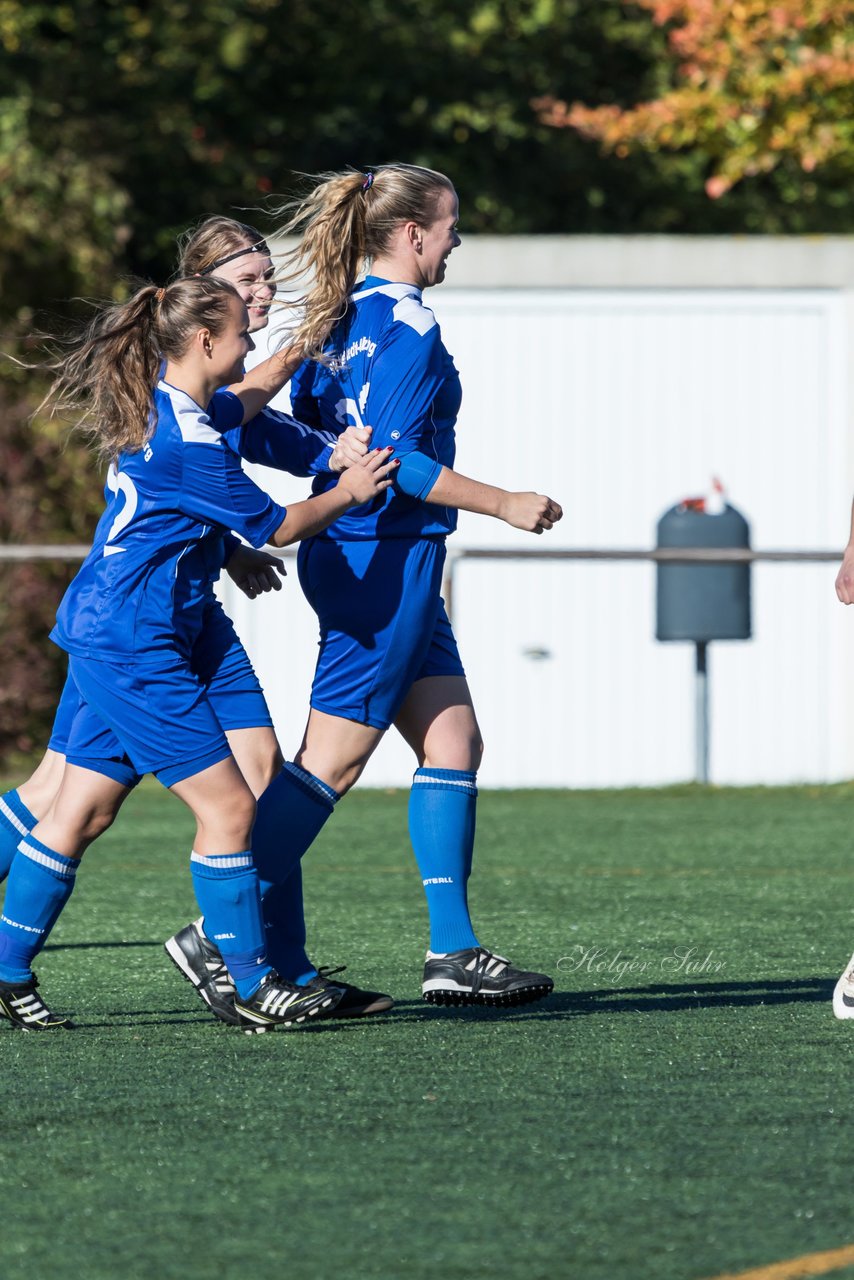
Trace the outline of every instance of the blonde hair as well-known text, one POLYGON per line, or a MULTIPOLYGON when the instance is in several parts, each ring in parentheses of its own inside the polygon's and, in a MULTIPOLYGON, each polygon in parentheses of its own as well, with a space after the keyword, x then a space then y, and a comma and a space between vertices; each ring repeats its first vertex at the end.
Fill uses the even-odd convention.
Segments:
POLYGON ((235 289, 224 280, 202 277, 178 280, 164 289, 148 283, 137 290, 128 301, 103 307, 81 332, 64 341, 46 367, 53 376, 52 384, 36 412, 46 410, 50 416, 68 418, 85 433, 103 458, 115 461, 121 451, 134 452, 141 450, 157 424, 152 411, 152 393, 164 357, 178 359, 185 355, 199 329, 205 328, 218 337, 227 322, 232 297, 240 299, 235 289))
POLYGON ((178 239, 179 258, 177 272, 178 276, 204 275, 210 273, 225 260, 240 255, 241 250, 254 250, 265 255, 269 253, 264 237, 256 228, 227 217, 218 215, 208 217, 195 227, 184 232, 178 239))
POLYGON ((316 175, 312 180, 315 184, 306 196, 280 207, 275 213, 288 219, 276 234, 301 236, 299 246, 285 257, 287 273, 295 276, 310 272, 313 279, 301 303, 305 316, 293 335, 293 342, 302 344, 307 357, 317 358, 334 325, 344 316, 348 298, 366 261, 383 253, 402 222, 413 221, 426 229, 436 220, 438 204, 443 191, 454 191, 453 184, 443 173, 419 166, 397 163, 377 167, 366 174, 357 170, 316 175))

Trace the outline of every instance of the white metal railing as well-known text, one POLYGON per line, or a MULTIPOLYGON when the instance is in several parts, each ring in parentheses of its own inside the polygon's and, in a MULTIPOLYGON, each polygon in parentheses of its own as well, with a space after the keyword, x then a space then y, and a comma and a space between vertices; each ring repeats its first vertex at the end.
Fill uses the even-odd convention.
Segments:
MULTIPOLYGON (((532 565, 585 563, 630 562, 653 564, 693 563, 710 565, 732 563, 763 563, 818 565, 840 563, 842 550, 816 550, 729 548, 624 548, 614 547, 497 549, 450 545, 448 550, 443 586, 446 608, 456 625, 463 625, 466 616, 462 606, 468 591, 457 585, 457 573, 463 562, 498 563, 528 562, 532 565)), ((709 774, 709 689, 705 647, 700 644, 697 648, 695 671, 695 777, 705 782, 709 774)), ((74 562, 83 559, 89 552, 89 546, 81 544, 39 544, 9 545, 0 545, 0 562, 10 563, 32 561, 74 562)), ((296 548, 285 548, 276 553, 291 563, 296 553, 296 548)), ((254 635, 256 647, 260 637, 254 635)))
POLYGON ((829 563, 841 561, 843 554, 839 551, 756 550, 742 547, 718 548, 661 548, 641 549, 607 548, 543 549, 530 550, 463 548, 449 546, 442 589, 448 614, 452 618, 454 568, 457 563, 468 560, 600 561, 643 561, 657 563, 703 563, 710 564, 767 562, 790 563, 829 563))
MULTIPOLYGON (((443 594, 449 619, 453 617, 454 569, 463 560, 503 560, 552 562, 559 561, 643 561, 657 563, 704 563, 709 564, 766 562, 789 563, 833 563, 841 560, 841 552, 823 550, 803 551, 782 549, 762 550, 741 547, 661 548, 639 549, 624 548, 518 549, 467 548, 450 545, 448 551, 443 582, 443 594)), ((15 545, 0 543, 0 563, 36 560, 82 561, 91 549, 87 544, 54 545, 42 544, 15 545)), ((296 548, 283 548, 274 553, 291 560, 296 554, 296 548)))
MULTIPOLYGON (((722 563, 729 562, 831 562, 841 560, 841 551, 758 550, 738 547, 725 548, 701 547, 636 549, 618 548, 588 548, 523 550, 453 547, 448 548, 448 560, 479 559, 629 561, 722 563)), ((17 561, 55 559, 66 561, 83 560, 91 548, 89 544, 0 544, 0 561, 17 561)), ((293 548, 284 548, 275 553, 287 558, 297 554, 293 548)))

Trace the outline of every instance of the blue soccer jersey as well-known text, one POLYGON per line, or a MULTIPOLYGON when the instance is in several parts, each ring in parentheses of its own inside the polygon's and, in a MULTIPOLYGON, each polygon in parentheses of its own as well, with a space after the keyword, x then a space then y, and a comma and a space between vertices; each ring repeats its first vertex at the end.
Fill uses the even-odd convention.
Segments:
MULTIPOLYGON (((287 414, 266 408, 244 425, 223 431, 223 438, 229 447, 248 462, 261 464, 299 476, 317 475, 327 471, 331 454, 337 438, 337 433, 315 430, 287 414)), ((230 396, 229 392, 220 392, 213 398, 214 413, 220 396, 230 396)))
MULTIPOLYGON (((334 330, 325 348, 331 363, 305 362, 292 379, 292 409, 298 420, 338 435, 349 425, 372 426, 372 447, 393 446, 398 459, 417 453, 427 465, 427 475, 435 478, 442 466, 453 466, 455 451, 454 428, 462 399, 459 378, 432 311, 423 304, 418 287, 368 277, 350 298, 347 312, 334 330)), ((341 540, 435 536, 445 536, 456 527, 456 512, 409 495, 397 484, 372 502, 345 514, 319 536, 341 540)), ((319 475, 312 486, 315 493, 324 492, 335 478, 319 475)))
MULTIPOLYGON (((245 424, 223 431, 223 439, 234 452, 246 461, 260 464, 301 477, 320 474, 329 470, 329 462, 337 438, 333 433, 314 430, 287 414, 266 408, 245 424)), ((240 542, 232 534, 226 534, 224 540, 223 565, 240 542)), ((217 392, 210 408, 216 416, 218 395, 230 396, 229 392, 217 392)))
POLYGON ((93 547, 62 599, 51 638, 68 653, 110 661, 161 662, 170 652, 188 656, 201 630, 204 608, 223 563, 224 533, 231 529, 256 548, 266 544, 286 517, 286 509, 274 501, 243 472, 238 455, 225 443, 222 433, 238 429, 243 411, 240 399, 228 393, 218 394, 205 412, 185 393, 160 380, 153 398, 157 425, 141 451, 122 454, 108 476, 109 501, 97 527, 93 547))

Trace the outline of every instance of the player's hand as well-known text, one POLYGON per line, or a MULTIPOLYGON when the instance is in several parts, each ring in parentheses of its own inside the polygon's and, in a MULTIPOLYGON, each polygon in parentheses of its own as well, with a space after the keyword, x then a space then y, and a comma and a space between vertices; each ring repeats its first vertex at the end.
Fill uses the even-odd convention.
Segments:
POLYGON ((328 469, 334 473, 341 473, 349 467, 359 463, 365 458, 368 452, 372 430, 371 426, 359 427, 350 426, 339 436, 331 455, 328 469))
POLYGON ((350 497, 352 505, 361 505, 374 499, 391 485, 394 473, 400 465, 399 460, 390 458, 394 448, 375 449, 358 463, 348 468, 338 480, 338 487, 343 489, 350 497))
POLYGON ((547 496, 530 492, 509 492, 502 503, 501 518, 513 527, 537 534, 541 534, 546 530, 550 530, 562 517, 562 509, 559 504, 547 496))
POLYGON ((241 545, 234 550, 225 567, 229 576, 238 588, 250 599, 273 590, 280 590, 282 585, 280 577, 286 576, 286 570, 280 558, 267 552, 241 545))
POLYGON ((836 593, 839 600, 846 605, 854 603, 854 544, 849 544, 845 550, 841 567, 838 573, 835 584, 836 593))

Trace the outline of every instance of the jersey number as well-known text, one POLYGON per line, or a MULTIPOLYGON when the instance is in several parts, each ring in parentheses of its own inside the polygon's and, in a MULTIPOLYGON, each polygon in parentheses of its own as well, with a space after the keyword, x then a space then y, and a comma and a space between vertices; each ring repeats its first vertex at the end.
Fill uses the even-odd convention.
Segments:
POLYGON ((132 519, 138 504, 138 493, 132 481, 126 474, 116 471, 115 466, 110 466, 107 477, 107 487, 114 494, 123 494, 125 499, 124 505, 115 518, 106 539, 103 554, 107 556, 125 551, 126 548, 116 545, 111 546, 132 519))
POLYGON ((336 420, 343 426, 352 425, 362 429, 365 425, 363 416, 370 384, 366 383, 362 386, 359 396, 358 402, 348 398, 339 400, 335 406, 336 420))

